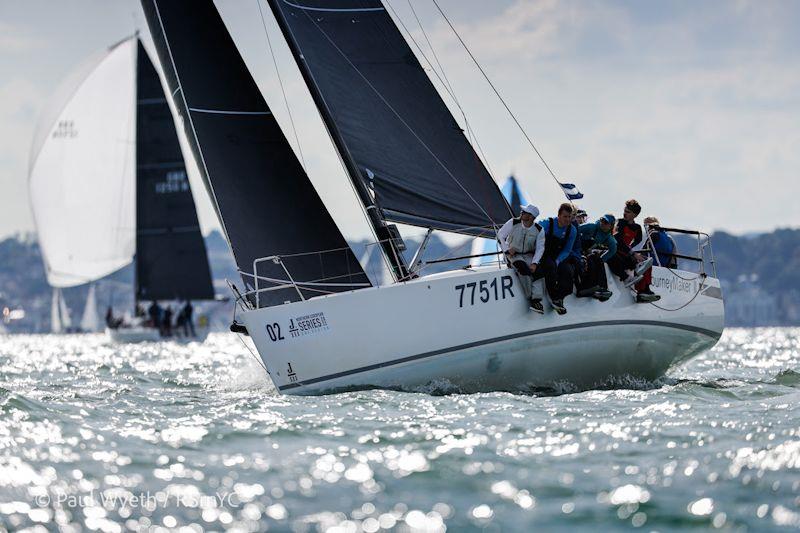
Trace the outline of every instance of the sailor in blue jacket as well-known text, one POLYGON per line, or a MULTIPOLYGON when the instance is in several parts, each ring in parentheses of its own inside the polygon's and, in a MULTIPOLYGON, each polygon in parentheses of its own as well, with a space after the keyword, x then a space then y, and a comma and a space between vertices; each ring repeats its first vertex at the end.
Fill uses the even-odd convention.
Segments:
POLYGON ((568 295, 572 293, 574 274, 574 267, 571 261, 566 261, 570 256, 578 232, 576 227, 572 225, 573 208, 571 204, 565 203, 559 207, 558 216, 542 220, 539 224, 545 236, 545 250, 540 265, 544 270, 545 283, 553 308, 560 314, 566 313, 563 300, 568 295))
POLYGON ((603 302, 613 295, 608 289, 607 279, 605 271, 605 263, 615 256, 617 251, 617 243, 613 234, 616 218, 611 214, 606 214, 596 222, 582 224, 579 228, 579 240, 582 251, 585 255, 584 271, 581 276, 581 283, 578 289, 578 297, 595 297, 603 302))
POLYGON ((671 268, 677 268, 677 259, 673 254, 677 253, 675 242, 661 227, 657 217, 646 217, 644 222, 660 266, 671 268))

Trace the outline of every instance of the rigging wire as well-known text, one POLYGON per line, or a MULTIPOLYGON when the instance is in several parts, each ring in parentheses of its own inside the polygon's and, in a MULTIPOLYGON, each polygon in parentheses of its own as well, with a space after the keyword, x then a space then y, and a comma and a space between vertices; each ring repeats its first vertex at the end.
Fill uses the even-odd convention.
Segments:
MULTIPOLYGON (((471 51, 441 7, 437 0, 431 0, 441 15, 451 29, 458 40, 502 104, 511 117, 514 122, 536 154, 545 167, 552 178, 558 185, 560 190, 563 192, 560 182, 536 146, 502 96, 481 65, 471 51)), ((572 203, 571 199, 567 198, 572 203)))
POLYGON ((429 66, 431 70, 442 85, 459 110, 463 118, 468 139, 472 139, 478 151, 483 162, 490 174, 494 177, 494 173, 475 132, 471 125, 463 108, 443 68, 422 24, 409 0, 409 5, 415 17, 433 55, 441 71, 441 76, 436 68, 427 56, 422 48, 405 24, 403 20, 397 13, 388 0, 384 3, 391 11, 395 18, 406 33, 411 41, 419 51, 421 56, 429 66))
POLYGON ((267 29, 266 23, 261 4, 261 0, 255 0, 258 6, 262 24, 268 45, 283 97, 294 135, 298 148, 299 155, 302 163, 303 169, 306 170, 306 165, 299 138, 286 93, 276 58, 267 29))
POLYGON ((476 205, 488 220, 492 226, 496 226, 494 220, 483 207, 458 180, 444 163, 426 143, 421 139, 417 133, 400 114, 386 99, 381 93, 369 80, 341 49, 329 35, 322 28, 313 17, 304 11, 304 14, 308 19, 325 38, 337 52, 359 76, 362 80, 376 95, 381 101, 413 136, 420 144, 433 158, 437 163, 458 186, 471 201, 476 205))

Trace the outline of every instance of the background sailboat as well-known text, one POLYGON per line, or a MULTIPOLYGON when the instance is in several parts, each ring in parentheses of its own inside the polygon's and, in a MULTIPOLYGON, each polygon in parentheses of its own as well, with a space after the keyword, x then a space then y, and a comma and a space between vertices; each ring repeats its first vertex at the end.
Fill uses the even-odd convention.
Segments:
MULTIPOLYGON (((158 74, 137 35, 114 45, 77 69, 56 92, 41 120, 33 143, 29 180, 30 194, 49 284, 54 287, 53 329, 67 330, 68 314, 61 289, 94 282, 135 261, 135 300, 209 300, 214 298, 209 264, 174 123, 158 74)), ((99 330, 95 284, 91 284, 81 326, 94 331, 99 330)))

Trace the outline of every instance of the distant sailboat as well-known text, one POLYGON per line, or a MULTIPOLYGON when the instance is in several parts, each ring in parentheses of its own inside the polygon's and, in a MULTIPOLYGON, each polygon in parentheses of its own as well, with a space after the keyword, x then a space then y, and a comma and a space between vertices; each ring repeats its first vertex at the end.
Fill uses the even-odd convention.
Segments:
POLYGON ((67 333, 71 331, 72 327, 70 312, 68 307, 64 299, 62 289, 54 286, 51 301, 51 333, 67 333))
POLYGON ((396 283, 382 288, 373 286, 314 189, 253 80, 212 1, 141 0, 148 23, 177 108, 231 246, 247 292, 237 298, 244 324, 234 323, 232 330, 249 333, 278 391, 289 394, 318 394, 337 390, 376 387, 414 389, 434 383, 449 383, 463 391, 522 390, 567 382, 583 389, 624 377, 651 379, 663 375, 672 366, 714 345, 722 333, 724 312, 719 282, 712 277, 654 267, 652 288, 662 296, 659 307, 640 304, 611 276, 614 298, 606 302, 569 297, 569 315, 530 313, 515 272, 502 264, 425 275, 424 262, 405 264, 395 222, 466 235, 494 238, 495 230, 512 216, 512 211, 380 0, 267 0, 372 226, 396 283))
MULTIPOLYGON (((89 331, 100 331, 94 282, 135 261, 135 301, 139 301, 174 300, 210 300, 215 298, 207 255, 173 119, 159 77, 137 35, 114 45, 77 69, 55 94, 41 120, 33 145, 29 181, 32 204, 49 283, 54 289, 52 320, 54 331, 68 331, 69 314, 60 289, 90 283, 80 328, 89 331)), ((146 327, 141 316, 108 331, 114 341, 159 340, 159 327, 146 327)), ((203 338, 207 331, 197 331, 203 338)))

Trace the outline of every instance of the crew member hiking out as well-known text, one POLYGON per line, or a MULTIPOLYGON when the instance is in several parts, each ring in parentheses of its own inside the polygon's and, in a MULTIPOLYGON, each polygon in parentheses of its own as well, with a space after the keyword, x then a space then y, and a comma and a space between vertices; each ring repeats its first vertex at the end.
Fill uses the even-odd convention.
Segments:
POLYGON ((678 263, 676 255, 677 249, 674 239, 661 228, 659 220, 655 217, 648 217, 643 221, 653 247, 653 251, 660 266, 674 269, 678 267, 678 263))
POLYGON ((497 238, 511 265, 516 271, 523 291, 529 302, 530 309, 538 313, 543 313, 542 296, 539 284, 533 283, 544 276, 539 265, 545 249, 545 237, 539 225, 534 222, 539 213, 538 207, 529 204, 520 208, 520 216, 509 220, 501 227, 497 234, 497 238))
POLYGON ((617 243, 617 253, 609 262, 609 266, 613 273, 621 278, 626 287, 633 287, 637 294, 636 301, 641 303, 658 301, 661 297, 653 293, 650 287, 653 258, 646 258, 637 251, 643 243, 643 235, 641 226, 634 220, 641 212, 641 206, 635 199, 627 200, 624 208, 623 217, 617 220, 617 226, 615 236, 617 243))
POLYGON ((581 283, 578 287, 577 297, 593 297, 601 301, 607 301, 613 294, 608 289, 605 264, 617 254, 617 242, 613 235, 616 218, 611 214, 606 214, 595 222, 582 224, 579 229, 579 240, 584 257, 584 270, 579 278, 581 283))
POLYGON ((572 263, 567 260, 572 251, 577 231, 572 224, 573 206, 568 203, 563 203, 559 208, 557 217, 543 220, 540 225, 545 235, 545 251, 539 267, 544 269, 545 284, 551 300, 552 307, 560 314, 566 314, 563 298, 572 293, 574 270, 572 263))

